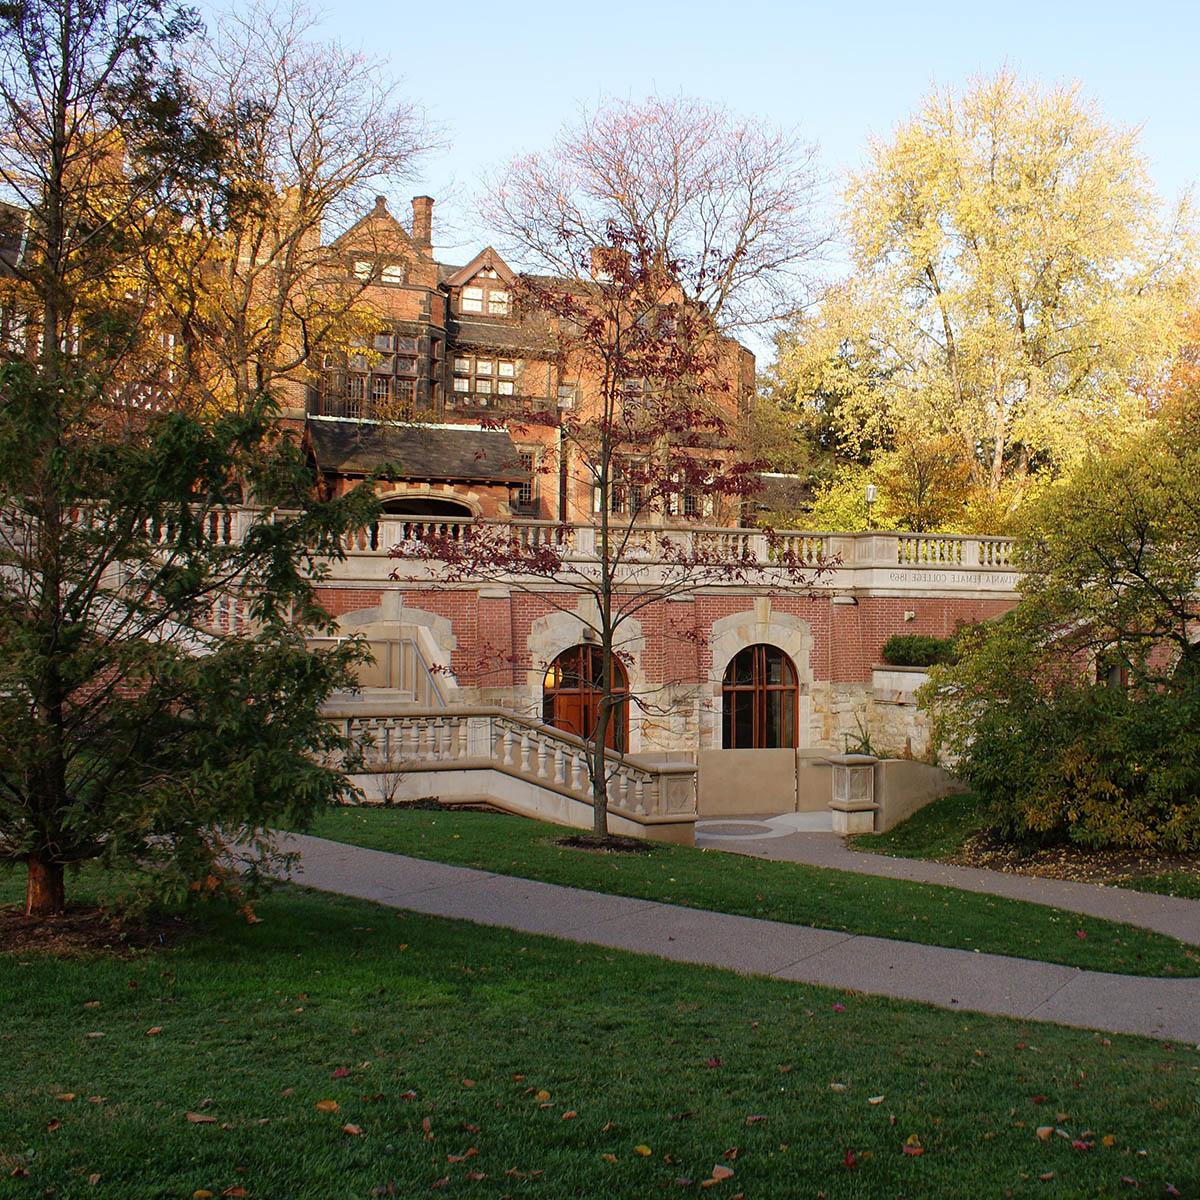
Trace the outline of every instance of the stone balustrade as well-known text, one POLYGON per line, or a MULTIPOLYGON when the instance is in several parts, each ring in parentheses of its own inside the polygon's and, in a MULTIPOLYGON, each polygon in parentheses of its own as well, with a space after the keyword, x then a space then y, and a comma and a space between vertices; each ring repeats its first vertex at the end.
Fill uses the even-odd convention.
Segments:
MULTIPOLYGON (((363 774, 399 773, 424 776, 434 772, 495 772, 529 785, 531 789, 554 793, 591 808, 592 798, 587 745, 583 740, 500 707, 470 706, 439 709, 398 711, 388 702, 344 701, 328 706, 325 716, 339 724, 344 735, 364 750, 363 774)), ((640 826, 692 823, 696 814, 696 766, 688 763, 646 765, 610 751, 607 757, 609 811, 640 826)), ((531 797, 530 808, 536 808, 536 797, 531 797)))
MULTIPOLYGON (((784 564, 812 569, 814 589, 926 594, 976 592, 1014 596, 1018 579, 1012 539, 986 536, 869 531, 855 533, 785 530, 769 535, 760 529, 689 526, 640 526, 630 532, 616 526, 616 536, 629 540, 622 560, 633 571, 695 562, 734 561, 767 569, 784 564)), ((552 545, 570 562, 581 567, 596 561, 598 530, 594 524, 570 524, 528 519, 474 521, 441 517, 386 515, 345 538, 343 561, 331 564, 331 578, 382 581, 398 569, 401 582, 417 582, 437 575, 437 566, 420 557, 419 546, 432 540, 464 541, 479 529, 511 539, 526 551, 552 545)), ((252 508, 233 508, 205 513, 204 534, 219 545, 238 545, 257 516, 252 508)), ((81 511, 79 520, 95 519, 81 511)))

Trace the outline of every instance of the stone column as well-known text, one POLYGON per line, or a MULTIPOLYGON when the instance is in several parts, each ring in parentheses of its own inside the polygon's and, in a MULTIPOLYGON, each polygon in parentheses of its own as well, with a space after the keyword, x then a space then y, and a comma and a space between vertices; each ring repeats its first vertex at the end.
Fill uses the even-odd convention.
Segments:
POLYGON ((827 760, 833 765, 832 798, 829 806, 832 812, 833 832, 843 834, 874 832, 877 807, 874 798, 874 767, 878 760, 875 756, 860 754, 833 755, 827 760))

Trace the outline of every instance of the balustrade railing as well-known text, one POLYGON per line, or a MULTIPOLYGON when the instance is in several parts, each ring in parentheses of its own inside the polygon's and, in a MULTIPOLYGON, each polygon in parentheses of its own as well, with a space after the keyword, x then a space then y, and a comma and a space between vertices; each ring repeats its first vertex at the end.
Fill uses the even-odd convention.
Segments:
MULTIPOLYGON (((346 737, 362 749, 366 773, 493 769, 591 806, 592 792, 589 770, 590 747, 579 738, 503 709, 480 707, 381 713, 369 705, 359 704, 327 709, 327 716, 338 723, 346 737)), ((689 764, 644 765, 612 751, 606 757, 608 809, 638 821, 687 818, 696 812, 695 767, 689 764)))
MULTIPOLYGON (((768 532, 749 528, 719 528, 696 525, 622 527, 618 524, 612 531, 613 541, 622 545, 622 558, 631 564, 682 563, 724 560, 764 565, 786 562, 814 568, 822 564, 848 570, 893 567, 947 568, 982 573, 1016 570, 1013 540, 1001 537, 876 531, 851 533, 793 530, 768 532)), ((387 515, 345 536, 342 548, 348 557, 387 557, 395 550, 403 552, 432 541, 463 542, 477 535, 510 540, 525 551, 551 545, 570 560, 585 563, 597 558, 598 527, 589 523, 566 524, 535 519, 470 519, 430 516, 387 515)), ((202 536, 217 545, 239 545, 260 514, 249 507, 207 510, 200 518, 202 536)), ((146 527, 146 536, 169 545, 178 532, 168 526, 146 527)), ((80 508, 75 517, 82 524, 101 524, 98 512, 80 508)))

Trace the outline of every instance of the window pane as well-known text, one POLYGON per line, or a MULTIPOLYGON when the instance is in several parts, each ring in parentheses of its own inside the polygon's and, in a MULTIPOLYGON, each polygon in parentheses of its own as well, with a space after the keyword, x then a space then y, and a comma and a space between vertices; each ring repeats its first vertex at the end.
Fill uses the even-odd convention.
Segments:
POLYGON ((377 333, 374 338, 374 349, 381 351, 390 351, 392 347, 392 334, 384 332, 382 333, 377 333))
POLYGON ((470 381, 468 378, 456 377, 453 382, 453 387, 455 392, 466 392, 470 390, 470 381))
POLYGON ((512 381, 500 380, 497 385, 497 393, 503 395, 514 395, 514 385, 512 381))
POLYGON ((492 384, 490 380, 486 379, 477 379, 475 389, 478 394, 490 395, 492 391, 492 384))
POLYGON ((400 284, 404 282, 405 275, 403 267, 397 264, 389 264, 383 267, 382 276, 382 282, 392 284, 400 284))
POLYGON ((507 361, 499 361, 497 365, 497 374, 501 377, 512 378, 514 375, 514 363, 507 361))
POLYGON ((470 372, 470 359, 456 356, 453 363, 453 368, 456 373, 466 374, 470 372))
POLYGON ((491 360, 479 359, 476 365, 476 374, 490 376, 492 373, 492 364, 491 360))

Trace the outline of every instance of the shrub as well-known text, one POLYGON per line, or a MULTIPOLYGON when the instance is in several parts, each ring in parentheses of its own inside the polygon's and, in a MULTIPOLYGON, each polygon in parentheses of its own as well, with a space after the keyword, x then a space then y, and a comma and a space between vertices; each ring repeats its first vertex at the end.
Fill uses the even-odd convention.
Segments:
POLYGON ((881 653, 884 662, 891 665, 923 667, 954 662, 956 655, 955 638, 943 638, 927 635, 896 635, 890 637, 884 645, 881 653))
POLYGON ((1055 646, 1032 638, 1017 613, 1012 618, 980 630, 967 642, 959 665, 936 667, 920 698, 932 710, 935 742, 955 759, 956 774, 988 801, 993 828, 1009 841, 1074 842, 1083 846, 1181 852, 1200 848, 1200 683, 1182 680, 1179 687, 1137 686, 1129 690, 1096 683, 1077 666, 1057 659, 1055 646))

